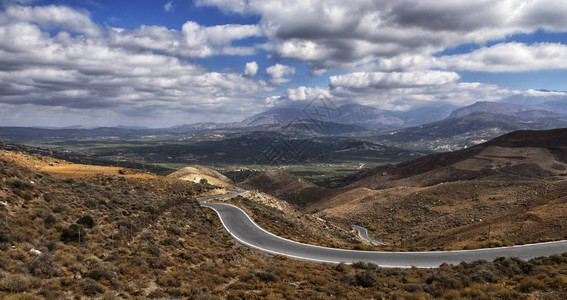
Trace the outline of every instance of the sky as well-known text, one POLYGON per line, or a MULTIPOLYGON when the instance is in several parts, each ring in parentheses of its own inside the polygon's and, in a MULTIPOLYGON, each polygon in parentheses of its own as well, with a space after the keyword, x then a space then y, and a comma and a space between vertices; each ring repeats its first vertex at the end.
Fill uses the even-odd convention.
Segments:
POLYGON ((354 103, 390 110, 404 111, 423 106, 449 104, 462 107, 480 101, 513 101, 517 99, 567 99, 567 1, 561 0, 324 0, 146 0, 142 1, 72 0, 49 1, 35 0, 0 0, 0 126, 144 126, 156 128, 203 122, 235 122, 271 108, 299 103, 323 96, 337 104, 354 103))

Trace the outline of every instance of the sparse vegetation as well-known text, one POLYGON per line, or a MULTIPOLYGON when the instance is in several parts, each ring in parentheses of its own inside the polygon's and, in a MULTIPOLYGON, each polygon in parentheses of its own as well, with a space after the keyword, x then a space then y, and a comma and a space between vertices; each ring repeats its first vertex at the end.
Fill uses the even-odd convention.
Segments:
MULTIPOLYGON (((86 297, 107 299, 118 298, 189 298, 193 299, 336 298, 366 299, 373 298, 422 299, 443 298, 514 299, 536 297, 561 299, 567 297, 567 254, 525 261, 505 258, 492 262, 480 261, 431 269, 383 269, 372 263, 358 262, 352 265, 318 264, 265 254, 238 244, 225 230, 214 212, 200 207, 194 198, 207 192, 213 187, 160 177, 141 178, 105 174, 96 174, 68 179, 37 172, 17 164, 18 159, 39 159, 27 156, 7 159, 0 152, 0 198, 10 199, 0 217, 0 297, 7 299, 52 299, 86 297), (89 239, 79 241, 75 239, 82 229, 89 239), (86 216, 90 216, 94 226, 88 229, 86 216), (61 240, 66 230, 71 240, 67 242, 61 240), (33 181, 32 187, 21 184, 33 181), (20 192, 22 187, 29 195, 20 192)), ((294 216, 281 218, 267 206, 254 213, 291 226, 294 216)))

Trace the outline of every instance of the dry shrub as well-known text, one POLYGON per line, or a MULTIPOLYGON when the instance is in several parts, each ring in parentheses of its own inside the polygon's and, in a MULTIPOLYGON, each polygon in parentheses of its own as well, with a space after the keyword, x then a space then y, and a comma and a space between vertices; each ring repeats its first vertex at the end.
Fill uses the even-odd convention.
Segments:
POLYGON ((103 287, 98 284, 97 282, 90 278, 84 278, 86 279, 82 279, 79 283, 79 286, 83 294, 89 296, 94 296, 98 294, 103 293, 104 291, 103 287))
POLYGON ((528 277, 521 280, 521 281, 517 288, 520 291, 526 293, 532 292, 536 290, 542 290, 546 289, 546 284, 542 281, 536 278, 532 277, 528 277))
POLYGON ((17 292, 24 292, 39 287, 40 281, 36 278, 27 275, 19 274, 9 274, 0 280, 0 290, 14 293, 17 292))
POLYGON ((367 270, 355 274, 355 280, 356 284, 361 286, 364 287, 369 287, 373 286, 376 282, 377 278, 374 272, 367 270))

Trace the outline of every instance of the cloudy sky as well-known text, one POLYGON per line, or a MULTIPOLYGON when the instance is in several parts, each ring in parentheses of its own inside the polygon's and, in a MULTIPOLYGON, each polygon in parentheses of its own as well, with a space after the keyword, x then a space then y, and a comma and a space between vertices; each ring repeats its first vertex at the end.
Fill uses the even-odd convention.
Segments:
POLYGON ((0 0, 0 125, 37 126, 59 126, 82 125, 92 126, 135 125, 162 127, 188 123, 237 121, 273 106, 308 100, 319 95, 325 95, 337 103, 353 102, 393 110, 406 110, 425 105, 446 103, 461 106, 480 101, 500 101, 518 96, 541 97, 567 96, 567 79, 567 0, 348 0, 146 0, 68 0, 52 1, 30 0, 0 0))

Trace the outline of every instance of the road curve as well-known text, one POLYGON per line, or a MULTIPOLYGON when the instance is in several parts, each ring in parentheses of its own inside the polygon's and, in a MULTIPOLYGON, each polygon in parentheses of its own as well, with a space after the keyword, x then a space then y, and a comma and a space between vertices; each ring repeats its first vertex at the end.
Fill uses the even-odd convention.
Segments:
POLYGON ((273 254, 282 254, 296 259, 320 262, 338 263, 342 262, 351 263, 358 261, 366 261, 373 262, 382 267, 391 267, 408 268, 413 266, 423 268, 438 267, 441 263, 457 264, 463 261, 468 262, 481 259, 491 261, 498 257, 517 257, 523 259, 528 259, 540 256, 547 256, 567 252, 567 240, 515 246, 473 250, 412 252, 361 251, 322 247, 300 243, 279 237, 265 230, 258 225, 241 209, 233 205, 220 203, 207 203, 208 200, 232 197, 246 193, 246 191, 230 190, 234 193, 224 195, 205 197, 197 199, 202 206, 209 207, 216 211, 225 228, 236 240, 245 245, 273 254))
POLYGON ((385 245, 385 243, 375 240, 370 237, 369 237, 367 229, 361 226, 355 225, 352 226, 352 227, 357 230, 359 237, 374 245, 378 245, 377 246, 381 245, 385 245))

